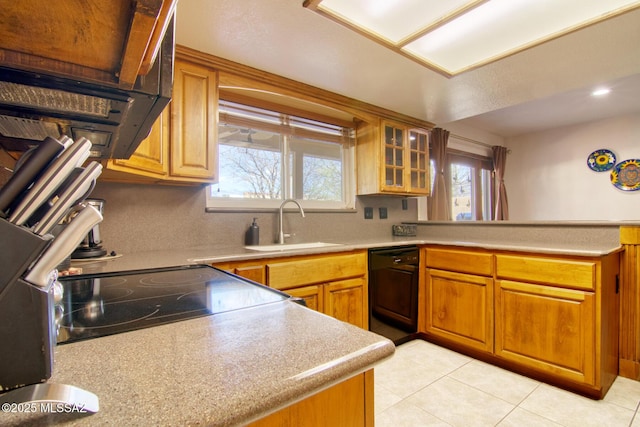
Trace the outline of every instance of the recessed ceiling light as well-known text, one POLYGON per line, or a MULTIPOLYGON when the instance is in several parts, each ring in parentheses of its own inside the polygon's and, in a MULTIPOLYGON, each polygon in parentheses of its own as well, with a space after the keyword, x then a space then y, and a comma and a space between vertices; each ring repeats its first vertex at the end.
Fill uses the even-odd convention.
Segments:
POLYGON ((595 90, 590 94, 593 96, 603 96, 609 94, 611 90, 608 88, 600 88, 595 90))

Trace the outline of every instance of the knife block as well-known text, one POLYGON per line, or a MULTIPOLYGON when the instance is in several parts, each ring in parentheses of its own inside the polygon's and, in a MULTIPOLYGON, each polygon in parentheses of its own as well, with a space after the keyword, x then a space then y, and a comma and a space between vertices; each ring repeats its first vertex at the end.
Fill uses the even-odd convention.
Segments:
POLYGON ((10 389, 46 381, 51 375, 53 367, 53 353, 56 341, 54 321, 53 284, 46 288, 31 285, 20 278, 50 243, 51 238, 42 238, 21 227, 16 226, 0 218, 0 344, 0 393, 10 389))
POLYGON ((53 236, 48 234, 43 237, 38 236, 25 228, 16 226, 5 220, 0 218, 0 299, 1 299, 6 287, 13 282, 25 272, 31 264, 35 261, 51 242, 53 236))

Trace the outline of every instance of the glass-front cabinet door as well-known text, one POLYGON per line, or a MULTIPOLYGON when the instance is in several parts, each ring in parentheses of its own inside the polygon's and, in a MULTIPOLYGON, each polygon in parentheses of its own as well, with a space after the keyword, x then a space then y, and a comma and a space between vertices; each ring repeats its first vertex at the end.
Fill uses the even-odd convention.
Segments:
POLYGON ((410 183, 410 192, 428 194, 430 189, 429 153, 428 132, 413 129, 409 131, 410 183))
POLYGON ((386 192, 418 194, 428 194, 430 189, 429 180, 429 153, 428 134, 426 130, 413 129, 397 123, 382 121, 382 141, 384 160, 382 175, 382 190, 386 192))
POLYGON ((383 127, 384 131, 384 186, 387 190, 396 191, 403 191, 405 187, 404 170, 405 172, 405 141, 406 131, 404 128, 388 123, 384 123, 383 127))

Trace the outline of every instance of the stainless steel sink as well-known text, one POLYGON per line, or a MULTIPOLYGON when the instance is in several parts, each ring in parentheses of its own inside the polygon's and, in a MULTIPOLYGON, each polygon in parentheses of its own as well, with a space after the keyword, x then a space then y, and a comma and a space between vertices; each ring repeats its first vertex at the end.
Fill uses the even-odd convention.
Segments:
POLYGON ((320 248, 336 246, 342 246, 336 243, 318 242, 311 242, 309 243, 285 244, 259 245, 261 246, 245 246, 245 248, 251 250, 268 252, 279 251, 320 248))

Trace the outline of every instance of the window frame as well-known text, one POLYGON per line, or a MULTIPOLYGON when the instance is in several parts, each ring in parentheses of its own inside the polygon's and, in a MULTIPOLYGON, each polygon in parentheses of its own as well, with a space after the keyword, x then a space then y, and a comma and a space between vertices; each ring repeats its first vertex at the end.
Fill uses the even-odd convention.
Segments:
MULTIPOLYGON (((444 167, 445 185, 449 199, 451 199, 453 194, 451 184, 451 167, 453 163, 465 165, 473 168, 476 173, 472 177, 472 192, 471 196, 472 210, 472 217, 471 221, 492 221, 494 216, 495 206, 495 175, 493 167, 493 160, 489 157, 454 149, 447 148, 446 153, 446 163, 444 167), (488 170, 490 178, 487 186, 488 194, 484 194, 482 183, 482 170, 488 170), (489 218, 483 218, 483 208, 482 210, 483 199, 489 204, 489 218)), ((428 197, 429 210, 431 210, 432 196, 428 197)), ((452 214, 451 221, 456 221, 452 214)), ((431 186, 431 192, 434 184, 432 181, 431 186)))
MULTIPOLYGON (((251 109, 266 110, 284 117, 284 122, 288 123, 290 118, 297 123, 308 121, 313 121, 325 123, 333 127, 349 127, 351 133, 338 138, 329 136, 316 139, 328 143, 334 143, 341 146, 342 161, 342 201, 307 200, 296 198, 305 210, 316 211, 329 211, 333 212, 342 211, 354 212, 356 196, 355 169, 355 133, 356 125, 339 119, 334 120, 326 116, 319 116, 313 113, 306 114, 304 111, 281 106, 277 104, 246 98, 238 99, 234 96, 225 97, 221 94, 219 101, 237 104, 243 104, 251 109)), ((283 185, 281 199, 241 198, 214 197, 213 193, 218 183, 209 186, 206 196, 206 211, 269 211, 279 207, 282 202, 289 198, 295 198, 295 194, 289 194, 288 185, 283 185)), ((284 140, 280 149, 283 180, 296 180, 301 178, 292 175, 288 170, 289 148, 295 141, 287 142, 288 138, 300 138, 313 140, 314 132, 300 127, 289 127, 285 124, 277 124, 262 123, 263 128, 272 131, 283 130, 284 140)), ((243 126, 251 123, 251 119, 239 119, 243 126)), ((222 113, 218 123, 223 123, 226 116, 222 113)))

